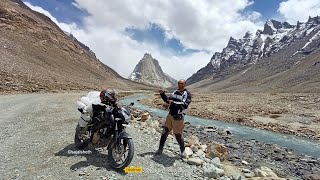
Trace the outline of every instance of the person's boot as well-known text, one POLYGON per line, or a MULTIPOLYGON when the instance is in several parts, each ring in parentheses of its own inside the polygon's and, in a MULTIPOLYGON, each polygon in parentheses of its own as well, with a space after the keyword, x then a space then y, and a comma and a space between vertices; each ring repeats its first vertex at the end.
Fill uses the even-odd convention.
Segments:
POLYGON ((155 153, 155 155, 161 155, 163 152, 163 148, 159 148, 155 153))
POLYGON ((186 158, 185 147, 184 141, 182 135, 180 134, 175 134, 175 136, 180 148, 180 157, 182 158, 186 158))
POLYGON ((169 133, 168 127, 167 129, 165 126, 162 132, 161 139, 160 137, 159 149, 154 153, 157 155, 158 155, 162 154, 163 150, 167 137, 169 133))

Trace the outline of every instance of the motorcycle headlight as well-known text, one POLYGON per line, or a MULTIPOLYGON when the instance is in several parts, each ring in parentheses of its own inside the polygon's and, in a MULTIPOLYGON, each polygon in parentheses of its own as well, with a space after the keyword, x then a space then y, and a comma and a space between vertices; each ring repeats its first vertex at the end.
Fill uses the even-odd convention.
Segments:
POLYGON ((131 118, 131 114, 129 110, 125 108, 121 108, 122 116, 123 114, 126 123, 130 123, 129 122, 131 118))

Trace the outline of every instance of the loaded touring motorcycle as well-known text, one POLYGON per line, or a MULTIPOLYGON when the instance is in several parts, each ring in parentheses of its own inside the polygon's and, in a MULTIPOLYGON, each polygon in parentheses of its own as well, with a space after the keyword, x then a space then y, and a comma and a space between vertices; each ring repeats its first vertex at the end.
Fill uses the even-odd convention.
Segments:
MULTIPOLYGON (((81 116, 77 125, 74 140, 75 146, 80 149, 86 147, 90 144, 100 147, 107 147, 108 153, 108 161, 111 167, 117 170, 122 170, 130 164, 133 158, 134 152, 134 147, 133 140, 125 130, 128 125, 131 118, 130 110, 126 107, 122 107, 117 104, 114 90, 101 91, 103 92, 92 91, 78 101, 77 100, 78 109, 81 113, 81 116), (113 101, 112 104, 103 100, 110 100, 110 94, 113 101)), ((130 104, 132 107, 133 103, 130 104)))

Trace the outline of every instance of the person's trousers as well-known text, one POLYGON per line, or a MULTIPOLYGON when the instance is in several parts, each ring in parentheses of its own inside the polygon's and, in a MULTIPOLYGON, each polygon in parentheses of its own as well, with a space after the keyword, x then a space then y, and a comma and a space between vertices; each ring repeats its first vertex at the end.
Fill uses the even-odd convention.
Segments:
POLYGON ((184 121, 183 119, 175 120, 172 115, 168 114, 168 115, 164 124, 163 129, 160 140, 159 149, 163 149, 166 139, 172 129, 173 131, 176 139, 180 147, 181 154, 183 151, 184 153, 185 147, 183 137, 182 135, 184 127, 184 121))

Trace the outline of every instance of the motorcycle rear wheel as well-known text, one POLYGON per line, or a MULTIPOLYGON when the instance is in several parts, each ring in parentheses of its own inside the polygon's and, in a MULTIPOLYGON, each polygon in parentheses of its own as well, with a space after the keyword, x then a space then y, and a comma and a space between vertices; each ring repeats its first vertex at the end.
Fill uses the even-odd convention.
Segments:
POLYGON ((74 143, 76 147, 76 148, 81 149, 82 149, 88 146, 90 140, 88 140, 84 141, 79 138, 80 128, 79 123, 76 128, 76 130, 74 139, 74 143))

